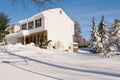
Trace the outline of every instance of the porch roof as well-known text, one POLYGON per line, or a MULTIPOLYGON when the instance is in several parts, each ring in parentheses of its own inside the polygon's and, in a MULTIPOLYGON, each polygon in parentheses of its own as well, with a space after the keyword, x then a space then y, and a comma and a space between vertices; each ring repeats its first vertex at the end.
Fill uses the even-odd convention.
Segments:
POLYGON ((20 30, 20 31, 13 33, 11 33, 5 36, 5 39, 14 37, 18 38, 16 37, 20 37, 24 36, 29 35, 29 31, 27 30, 20 30))

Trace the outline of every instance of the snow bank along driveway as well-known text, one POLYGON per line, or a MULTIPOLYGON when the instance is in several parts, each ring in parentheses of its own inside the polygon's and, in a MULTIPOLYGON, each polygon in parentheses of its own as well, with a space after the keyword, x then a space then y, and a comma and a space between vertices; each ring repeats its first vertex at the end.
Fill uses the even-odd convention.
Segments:
POLYGON ((101 57, 100 55, 96 54, 92 54, 85 52, 82 51, 82 53, 70 53, 61 51, 53 50, 47 50, 41 49, 37 47, 29 45, 23 46, 19 44, 15 45, 0 46, 0 80, 120 80, 120 56, 115 56, 111 58, 109 58, 101 57))

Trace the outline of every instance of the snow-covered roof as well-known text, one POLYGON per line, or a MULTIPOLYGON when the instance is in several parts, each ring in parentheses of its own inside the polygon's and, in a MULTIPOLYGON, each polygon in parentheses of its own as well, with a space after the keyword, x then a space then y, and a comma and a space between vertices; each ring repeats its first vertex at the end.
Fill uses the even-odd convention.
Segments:
POLYGON ((19 36, 20 37, 24 36, 29 35, 29 31, 27 30, 20 30, 20 31, 6 35, 5 38, 6 39, 11 37, 15 37, 19 36))
POLYGON ((48 13, 51 12, 58 10, 63 10, 60 8, 55 8, 53 9, 45 10, 45 11, 38 13, 31 17, 23 20, 21 20, 17 23, 23 23, 27 21, 33 20, 33 19, 38 17, 39 16, 43 16, 43 15, 48 13))

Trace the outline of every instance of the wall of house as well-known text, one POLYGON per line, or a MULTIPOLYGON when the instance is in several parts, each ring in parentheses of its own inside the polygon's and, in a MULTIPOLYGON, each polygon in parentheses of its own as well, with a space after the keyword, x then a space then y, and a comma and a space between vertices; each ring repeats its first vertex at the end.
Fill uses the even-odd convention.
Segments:
POLYGON ((56 48, 62 49, 66 49, 65 50, 69 48, 73 49, 72 46, 73 48, 72 44, 73 46, 73 36, 72 36, 74 33, 74 24, 72 20, 66 15, 62 9, 57 9, 53 10, 48 12, 50 13, 44 14, 45 28, 46 29, 48 29, 48 40, 52 40, 52 45, 56 46, 56 48))
MULTIPOLYGON (((40 32, 40 31, 44 30, 44 19, 43 14, 37 14, 27 19, 19 21, 20 28, 21 27, 23 26, 21 25, 27 23, 27 30, 29 30, 30 33, 40 32), (36 28, 35 25, 35 21, 36 19, 40 19, 41 17, 42 21, 41 23, 43 24, 41 26, 36 28), (33 29, 28 29, 28 21, 29 22, 30 22, 33 21, 34 22, 33 29)), ((21 29, 22 31, 22 28, 21 29)))

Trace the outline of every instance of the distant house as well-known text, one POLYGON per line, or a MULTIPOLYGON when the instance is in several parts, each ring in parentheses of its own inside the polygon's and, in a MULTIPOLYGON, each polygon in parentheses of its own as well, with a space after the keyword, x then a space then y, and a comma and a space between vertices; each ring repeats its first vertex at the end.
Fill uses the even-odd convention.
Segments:
POLYGON ((8 31, 10 33, 14 33, 20 30, 20 27, 17 25, 12 24, 12 26, 6 28, 5 31, 8 31))
POLYGON ((18 22, 20 26, 20 31, 12 34, 10 34, 6 36, 6 40, 10 43, 14 44, 17 43, 28 44, 32 42, 36 43, 34 44, 38 46, 42 44, 43 44, 42 41, 47 43, 48 42, 50 41, 50 45, 54 48, 64 50, 69 50, 73 51, 73 43, 74 27, 74 23, 61 8, 54 8, 56 9, 52 9, 44 11, 33 16, 27 19, 22 20, 18 22), (14 41, 9 41, 12 39, 14 41))

